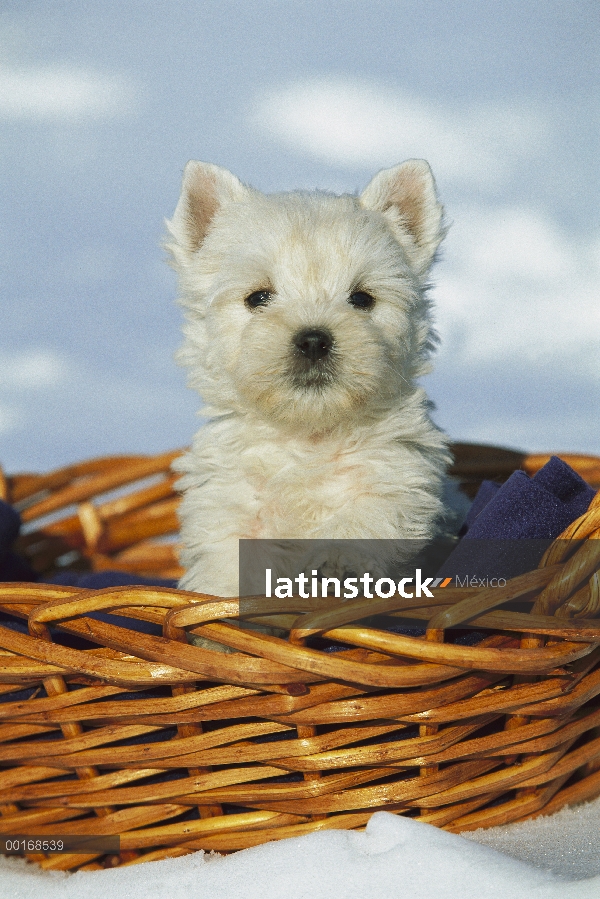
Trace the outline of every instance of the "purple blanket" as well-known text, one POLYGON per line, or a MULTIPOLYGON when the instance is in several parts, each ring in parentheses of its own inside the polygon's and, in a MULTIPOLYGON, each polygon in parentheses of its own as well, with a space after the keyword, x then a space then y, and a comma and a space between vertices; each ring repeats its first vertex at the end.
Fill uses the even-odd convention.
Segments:
POLYGON ((522 471, 515 471, 502 486, 486 480, 482 483, 461 530, 463 538, 442 566, 437 575, 445 577, 511 578, 537 567, 548 545, 562 533, 566 527, 587 510, 595 494, 593 490, 574 470, 558 457, 554 456, 531 479, 522 471))

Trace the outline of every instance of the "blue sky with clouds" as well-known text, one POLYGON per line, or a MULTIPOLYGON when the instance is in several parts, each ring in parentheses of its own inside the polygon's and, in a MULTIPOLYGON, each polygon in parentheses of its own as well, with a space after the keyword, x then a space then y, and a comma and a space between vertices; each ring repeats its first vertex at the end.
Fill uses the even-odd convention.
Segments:
POLYGON ((425 382, 437 406, 436 419, 456 439, 470 439, 526 449, 600 451, 600 373, 599 96, 599 12, 596 0, 505 0, 420 0, 249 0, 52 2, 4 0, 0 13, 0 269, 2 273, 0 333, 0 463, 9 471, 46 468, 102 453, 154 452, 188 443, 197 425, 198 402, 172 358, 181 332, 173 277, 160 246, 164 221, 176 206, 182 169, 189 157, 217 162, 264 191, 316 187, 349 192, 363 187, 378 169, 415 155, 430 160, 452 226, 434 276, 438 328, 442 340, 435 371, 425 382))

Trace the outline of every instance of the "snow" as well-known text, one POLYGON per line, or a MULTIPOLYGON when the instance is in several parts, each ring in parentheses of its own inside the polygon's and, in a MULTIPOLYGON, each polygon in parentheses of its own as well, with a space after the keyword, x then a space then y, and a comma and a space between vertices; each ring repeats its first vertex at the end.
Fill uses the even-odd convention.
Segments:
POLYGON ((222 857, 198 851, 189 856, 95 872, 60 873, 45 872, 19 858, 0 858, 0 898, 12 899, 106 899, 107 895, 132 899, 306 899, 468 899, 598 899, 600 895, 600 853, 597 848, 600 819, 600 799, 585 805, 526 822, 460 835, 451 834, 419 821, 378 811, 370 818, 365 831, 324 831, 260 846, 222 857))

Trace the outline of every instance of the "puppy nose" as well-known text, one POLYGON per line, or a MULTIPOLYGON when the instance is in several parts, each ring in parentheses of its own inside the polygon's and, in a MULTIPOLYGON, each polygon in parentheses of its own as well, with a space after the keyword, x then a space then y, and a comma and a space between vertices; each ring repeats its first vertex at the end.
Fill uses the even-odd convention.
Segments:
POLYGON ((315 362, 327 356, 333 345, 333 341, 332 337, 328 332, 318 329, 310 329, 298 333, 295 338, 295 345, 302 354, 308 358, 311 362, 315 362))

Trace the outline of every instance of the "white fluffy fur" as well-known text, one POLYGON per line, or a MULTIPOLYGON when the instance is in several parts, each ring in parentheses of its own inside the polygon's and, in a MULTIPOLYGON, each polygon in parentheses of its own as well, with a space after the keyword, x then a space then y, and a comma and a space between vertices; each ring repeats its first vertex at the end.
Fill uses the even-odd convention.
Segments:
POLYGON ((186 165, 180 199, 169 227, 167 246, 179 277, 181 300, 185 312, 184 343, 177 358, 189 371, 189 381, 206 403, 203 412, 210 420, 199 429, 190 451, 176 463, 184 496, 180 509, 185 589, 224 596, 238 593, 238 539, 243 538, 431 538, 442 510, 441 487, 448 456, 446 438, 430 421, 426 394, 414 381, 429 369, 429 357, 434 344, 426 279, 443 232, 442 211, 427 162, 413 160, 377 174, 359 197, 312 192, 263 195, 217 166, 196 162, 186 165), (306 328, 326 329, 334 338, 327 376, 315 385, 297 383, 293 335, 306 328), (376 299, 372 310, 354 308, 348 297, 360 290, 376 299), (251 310, 244 300, 259 289, 272 294, 271 303, 251 310))

